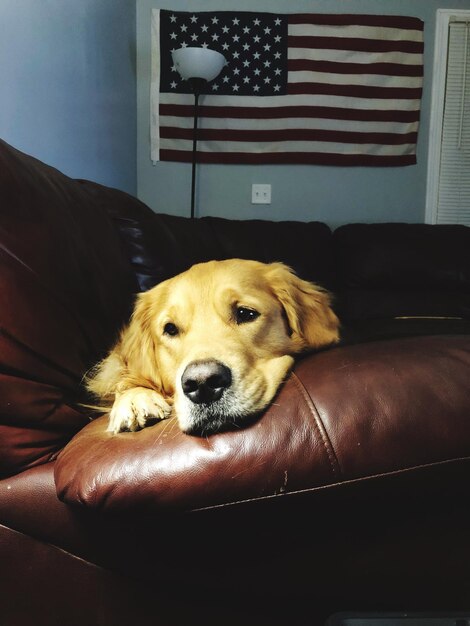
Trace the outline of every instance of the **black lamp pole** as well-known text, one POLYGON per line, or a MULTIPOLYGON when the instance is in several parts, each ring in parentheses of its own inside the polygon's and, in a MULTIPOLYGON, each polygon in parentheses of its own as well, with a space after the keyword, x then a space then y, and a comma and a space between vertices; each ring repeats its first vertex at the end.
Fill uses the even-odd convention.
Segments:
POLYGON ((194 115, 193 134, 192 157, 192 167, 191 190, 191 219, 195 218, 195 199, 196 177, 197 155, 198 125, 198 115, 199 97, 207 81, 201 78, 190 78, 188 81, 194 94, 195 99, 194 104, 194 115))
POLYGON ((197 142, 198 118, 198 106, 199 94, 195 91, 194 114, 193 136, 192 157, 192 167, 191 190, 191 219, 195 218, 195 193, 196 171, 197 142))

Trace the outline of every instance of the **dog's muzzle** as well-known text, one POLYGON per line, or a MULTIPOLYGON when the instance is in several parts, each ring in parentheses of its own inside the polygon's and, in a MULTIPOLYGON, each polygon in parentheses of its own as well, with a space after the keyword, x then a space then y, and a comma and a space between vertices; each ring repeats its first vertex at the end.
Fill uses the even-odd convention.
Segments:
POLYGON ((240 427, 241 423, 247 424, 253 420, 259 412, 251 410, 244 397, 237 388, 231 369, 215 359, 196 360, 188 364, 182 373, 180 381, 184 400, 177 409, 177 414, 180 425, 184 433, 191 435, 206 436, 240 427))
POLYGON ((181 378, 181 386, 186 397, 195 404, 204 404, 208 405, 220 399, 226 389, 230 387, 232 383, 232 379, 231 370, 223 364, 216 360, 215 359, 195 361, 189 364, 185 369, 181 378))

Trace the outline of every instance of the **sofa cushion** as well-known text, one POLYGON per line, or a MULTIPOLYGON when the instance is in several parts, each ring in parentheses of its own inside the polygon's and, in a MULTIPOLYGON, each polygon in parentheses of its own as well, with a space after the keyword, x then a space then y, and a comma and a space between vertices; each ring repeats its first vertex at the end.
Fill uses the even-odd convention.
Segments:
POLYGON ((351 481, 360 481, 450 462, 460 463, 470 472, 470 431, 468 427, 470 364, 470 336, 437 336, 401 339, 335 348, 309 356, 300 361, 271 406, 257 422, 243 429, 202 438, 182 434, 173 418, 138 432, 113 435, 106 432, 107 417, 101 418, 84 428, 63 450, 55 465, 55 477, 59 497, 68 503, 109 511, 196 509, 308 492, 351 481))
MULTIPOLYGON (((0 310, 0 475, 8 475, 49 459, 89 420, 86 410, 79 406, 81 380, 85 372, 109 345, 129 311, 133 292, 137 287, 121 243, 111 219, 95 197, 84 186, 31 157, 17 151, 5 143, 0 141, 0 193, 2 200, 0 219, 0 291, 2 299, 0 310)), ((106 200, 117 204, 129 201, 127 195, 103 189, 110 197, 106 200)))
POLYGON ((352 224, 340 227, 334 233, 333 237, 340 295, 339 309, 343 319, 350 320, 412 316, 470 318, 470 228, 459 225, 390 224, 352 224))
POLYGON ((331 288, 333 284, 333 268, 330 229, 325 224, 318 222, 303 223, 290 221, 278 222, 259 220, 234 220, 212 217, 196 219, 160 214, 149 214, 142 210, 132 216, 122 216, 120 227, 142 290, 147 290, 156 284, 189 268, 193 263, 231 258, 255 259, 264 262, 281 261, 289 265, 303 278, 331 288))

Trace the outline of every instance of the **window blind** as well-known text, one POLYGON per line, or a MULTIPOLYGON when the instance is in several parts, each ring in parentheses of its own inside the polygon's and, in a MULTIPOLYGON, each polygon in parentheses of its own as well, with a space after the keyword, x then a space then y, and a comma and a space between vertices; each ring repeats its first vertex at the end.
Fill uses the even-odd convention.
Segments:
POLYGON ((449 31, 446 84, 439 178, 437 214, 437 223, 456 223, 470 225, 470 21, 450 21, 449 31))

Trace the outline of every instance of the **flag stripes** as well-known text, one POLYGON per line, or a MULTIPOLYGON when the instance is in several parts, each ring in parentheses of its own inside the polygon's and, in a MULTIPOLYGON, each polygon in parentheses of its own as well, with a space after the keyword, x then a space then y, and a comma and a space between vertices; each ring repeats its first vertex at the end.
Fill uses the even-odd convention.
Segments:
POLYGON ((423 66, 414 64, 410 65, 394 63, 346 63, 298 58, 288 58, 288 69, 292 72, 307 70, 308 71, 321 72, 333 74, 357 74, 358 76, 365 77, 372 75, 381 75, 385 77, 401 76, 416 77, 423 78, 423 66))
POLYGON ((423 31, 423 23, 419 18, 404 16, 351 14, 292 14, 288 16, 290 25, 299 24, 317 26, 315 25, 330 26, 348 26, 360 27, 365 26, 383 29, 415 30, 419 33, 423 31))
MULTIPOLYGON (((252 108, 204 105, 201 109, 201 114, 204 118, 201 123, 206 124, 205 118, 223 118, 228 122, 232 119, 242 118, 249 119, 286 119, 309 118, 339 120, 354 120, 364 122, 370 121, 385 122, 398 122, 409 123, 418 122, 420 117, 419 110, 406 111, 402 110, 369 110, 314 106, 267 106, 263 108, 252 108)), ((188 123, 192 125, 192 118, 194 110, 192 105, 174 104, 161 104, 159 110, 164 119, 168 116, 188 117, 188 123)))
POLYGON ((343 50, 365 52, 398 52, 419 54, 422 48, 420 42, 406 41, 395 41, 377 40, 357 38, 332 37, 326 36, 297 36, 289 35, 287 39, 289 47, 294 48, 305 48, 331 50, 343 50))
MULTIPOLYGON (((286 129, 290 128, 294 129, 329 130, 343 132, 357 132, 357 122, 353 120, 341 120, 314 118, 302 118, 289 117, 285 118, 272 118, 263 122, 263 128, 269 130, 286 129)), ((218 118, 206 117, 204 124, 204 129, 222 129, 259 130, 260 125, 258 119, 234 118, 227 120, 222 120, 218 118)), ((399 122, 386 124, 390 135, 403 134, 407 132, 416 139, 418 127, 418 123, 404 125, 399 122)), ((192 129, 194 124, 192 118, 173 116, 166 116, 166 130, 172 127, 192 129)), ((361 123, 361 133, 380 133, 384 130, 381 122, 366 121, 361 123)))
MULTIPOLYGON (((374 153, 372 149, 370 153, 359 152, 352 154, 341 153, 337 147, 338 152, 330 154, 326 151, 316 152, 291 152, 287 162, 283 153, 269 152, 264 153, 248 152, 224 152, 223 164, 240 164, 261 165, 266 164, 273 165, 289 163, 295 165, 305 164, 310 165, 349 166, 375 166, 379 164, 385 167, 411 165, 416 162, 414 154, 387 155, 374 153), (380 157, 380 164, 376 161, 380 157)), ((175 150, 167 149, 165 153, 165 161, 182 162, 188 162, 187 152, 181 149, 175 150)), ((221 162, 218 154, 213 151, 198 152, 198 163, 216 164, 221 162)))

